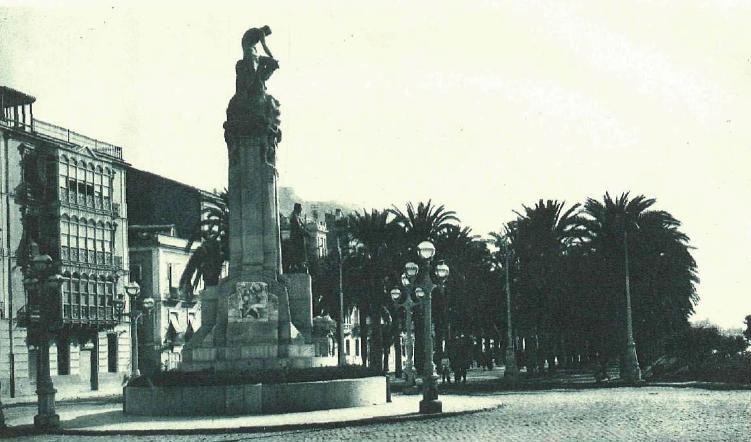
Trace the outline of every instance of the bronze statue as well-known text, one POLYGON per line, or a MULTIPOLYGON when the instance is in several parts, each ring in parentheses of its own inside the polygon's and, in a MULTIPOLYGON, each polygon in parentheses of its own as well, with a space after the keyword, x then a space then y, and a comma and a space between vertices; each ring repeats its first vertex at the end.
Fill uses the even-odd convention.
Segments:
POLYGON ((305 228, 304 222, 301 216, 302 210, 301 204, 295 203, 292 214, 290 216, 290 261, 290 271, 295 272, 307 272, 308 265, 307 258, 307 240, 310 234, 305 228))
POLYGON ((243 35, 241 43, 243 51, 243 58, 236 63, 236 91, 229 103, 227 111, 227 121, 224 126, 226 137, 230 131, 240 136, 261 136, 265 142, 265 149, 261 149, 262 161, 275 166, 276 146, 281 140, 279 102, 272 96, 266 93, 265 83, 279 66, 278 62, 273 56, 265 41, 266 36, 271 35, 271 30, 267 25, 260 28, 251 28, 243 35), (257 56, 256 46, 260 43, 265 55, 257 56))

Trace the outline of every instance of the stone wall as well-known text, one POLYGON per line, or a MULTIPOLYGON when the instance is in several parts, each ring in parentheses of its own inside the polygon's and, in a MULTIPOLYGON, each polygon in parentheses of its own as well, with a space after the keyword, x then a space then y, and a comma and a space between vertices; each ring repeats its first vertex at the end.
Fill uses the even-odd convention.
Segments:
POLYGON ((154 416, 191 415, 229 415, 294 412, 354 407, 386 403, 386 377, 380 377, 282 384, 265 384, 195 387, 124 387, 123 405, 125 414, 154 416))

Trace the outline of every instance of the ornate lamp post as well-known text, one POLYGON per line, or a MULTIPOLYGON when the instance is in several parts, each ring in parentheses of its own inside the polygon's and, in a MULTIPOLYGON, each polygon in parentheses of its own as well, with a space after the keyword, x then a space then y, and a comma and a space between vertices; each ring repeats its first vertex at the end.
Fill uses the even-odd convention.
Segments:
POLYGON ((505 380, 512 382, 518 379, 519 372, 516 362, 513 336, 512 329, 511 306, 510 273, 510 264, 511 256, 513 252, 509 250, 505 255, 505 280, 507 328, 505 364, 504 377, 505 380))
POLYGON ((424 307, 424 346, 423 397, 419 406, 419 412, 423 414, 442 413, 442 405, 438 398, 436 383, 437 379, 433 357, 432 303, 432 292, 437 287, 442 286, 449 274, 449 267, 441 261, 433 270, 432 261, 435 251, 435 246, 429 241, 424 241, 417 245, 419 257, 423 264, 421 268, 417 263, 409 262, 405 265, 405 280, 408 291, 408 297, 414 295, 424 307), (431 272, 435 275, 437 285, 432 281, 431 272))
POLYGON ((49 298, 59 297, 60 288, 62 283, 62 276, 54 272, 53 261, 49 255, 36 254, 32 259, 29 271, 30 275, 24 280, 24 284, 30 294, 29 310, 30 320, 30 333, 37 346, 38 361, 37 366, 37 380, 38 412, 34 419, 34 425, 37 429, 46 431, 60 429, 59 417, 56 413, 55 406, 55 390, 50 373, 49 342, 51 337, 50 326, 57 321, 55 307, 59 305, 59 300, 53 300, 49 298))
POLYGON ((125 285, 125 290, 129 297, 130 305, 130 313, 123 313, 124 305, 124 301, 120 293, 118 300, 115 301, 115 305, 118 315, 122 316, 126 315, 130 317, 131 335, 131 377, 135 377, 140 376, 138 345, 138 324, 144 313, 148 313, 154 306, 154 299, 150 297, 143 299, 140 306, 138 304, 138 296, 140 293, 140 286, 135 282, 125 285))
MULTIPOLYGON (((414 344, 412 330, 412 308, 420 303, 414 301, 409 293, 404 298, 402 302, 398 301, 402 298, 402 292, 399 288, 395 288, 390 291, 390 295, 394 303, 398 307, 403 307, 405 311, 405 347, 407 360, 404 372, 405 380, 405 387, 410 388, 415 386, 415 375, 413 358, 414 344)), ((404 287, 408 287, 410 283, 405 273, 402 276, 402 283, 404 287)))

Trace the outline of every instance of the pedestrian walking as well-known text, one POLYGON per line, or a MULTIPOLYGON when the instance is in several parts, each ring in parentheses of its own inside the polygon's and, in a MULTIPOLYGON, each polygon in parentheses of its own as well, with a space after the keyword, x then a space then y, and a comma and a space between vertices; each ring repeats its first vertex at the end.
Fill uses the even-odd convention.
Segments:
POLYGON ((451 384, 451 375, 450 360, 447 354, 444 352, 443 356, 441 360, 441 365, 440 363, 442 378, 442 382, 445 383, 451 384))

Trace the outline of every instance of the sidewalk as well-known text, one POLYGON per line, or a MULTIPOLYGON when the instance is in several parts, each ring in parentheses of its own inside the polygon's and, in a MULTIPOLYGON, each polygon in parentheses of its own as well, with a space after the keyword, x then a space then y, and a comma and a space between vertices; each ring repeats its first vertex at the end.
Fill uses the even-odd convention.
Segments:
MULTIPOLYGON (((97 399, 109 399, 116 400, 122 397, 122 387, 110 388, 93 391, 58 393, 56 395, 56 402, 61 403, 71 402, 80 400, 97 399)), ((37 395, 26 395, 13 398, 5 396, 1 397, 3 406, 6 407, 37 404, 37 395)))
MULTIPOLYGON (((461 414, 470 412, 493 409, 503 405, 502 397, 487 397, 448 395, 440 396, 444 411, 442 415, 421 415, 417 413, 421 396, 394 395, 392 403, 362 407, 269 415, 185 417, 181 416, 167 417, 131 416, 123 414, 121 404, 82 404, 57 407, 63 429, 63 434, 181 434, 230 432, 246 432, 311 428, 326 428, 415 419, 461 414)), ((7 424, 22 432, 29 430, 33 420, 32 415, 9 420, 7 424)))

